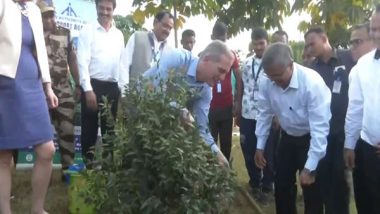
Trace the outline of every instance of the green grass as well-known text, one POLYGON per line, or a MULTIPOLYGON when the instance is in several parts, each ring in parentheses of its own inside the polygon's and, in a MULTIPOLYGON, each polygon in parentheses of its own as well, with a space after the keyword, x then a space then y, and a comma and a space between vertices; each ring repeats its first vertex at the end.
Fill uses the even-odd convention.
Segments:
MULTIPOLYGON (((30 198, 31 190, 30 183, 31 171, 18 171, 14 173, 13 180, 13 186, 12 191, 15 197, 12 201, 12 205, 13 213, 18 214, 22 214, 29 213, 31 201, 30 198)), ((68 214, 68 205, 69 204, 67 192, 67 185, 62 182, 60 177, 61 175, 59 170, 53 171, 53 174, 49 190, 46 201, 46 210, 53 214, 68 214)), ((234 135, 233 140, 232 152, 233 162, 233 170, 236 172, 238 184, 244 189, 248 189, 248 177, 238 137, 234 135)), ((250 214, 255 213, 254 209, 245 196, 238 192, 235 200, 230 210, 230 214, 250 214)), ((266 206, 262 206, 261 208, 265 214, 275 214, 275 205, 274 202, 266 206)), ((355 203, 351 199, 350 209, 351 207, 351 214, 356 214, 355 203)), ((298 209, 299 213, 303 213, 303 204, 301 201, 298 205, 298 209)))
MULTIPOLYGON (((235 171, 237 175, 237 179, 239 183, 239 185, 244 187, 248 190, 248 184, 249 178, 246 169, 242 152, 240 145, 239 137, 234 135, 233 140, 232 150, 233 164, 233 168, 235 171)), ((275 214, 275 204, 274 202, 266 206, 261 206, 261 208, 265 214, 275 214)), ((353 196, 353 194, 351 194, 350 207, 350 214, 355 214, 357 213, 355 204, 353 196)), ((304 211, 303 201, 299 201, 297 205, 298 211, 299 214, 303 213, 304 211)), ((300 191, 301 189, 299 185, 298 189, 300 197, 299 197, 301 200, 301 195, 302 193, 300 191)), ((352 179, 349 179, 350 187, 352 190, 352 179)))
MULTIPOLYGON (((30 213, 31 203, 31 186, 30 182, 31 178, 31 171, 26 170, 24 171, 18 171, 13 175, 13 179, 12 192, 15 198, 11 200, 12 204, 12 210, 14 214, 25 214, 30 213)), ((51 214, 68 214, 68 205, 67 186, 61 180, 61 175, 60 171, 54 171, 51 181, 50 186, 46 200, 45 207, 47 211, 51 214)))

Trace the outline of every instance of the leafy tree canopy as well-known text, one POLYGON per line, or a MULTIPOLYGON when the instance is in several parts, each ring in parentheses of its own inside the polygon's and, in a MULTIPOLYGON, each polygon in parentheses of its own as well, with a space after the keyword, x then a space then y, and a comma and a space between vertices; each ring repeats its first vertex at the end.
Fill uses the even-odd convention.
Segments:
POLYGON ((352 25, 368 21, 369 17, 377 0, 295 0, 292 6, 288 0, 191 0, 134 0, 133 5, 137 8, 133 14, 133 18, 140 24, 144 23, 146 17, 152 16, 161 10, 167 10, 171 11, 175 8, 178 13, 176 23, 177 28, 182 27, 186 17, 202 14, 209 19, 216 18, 226 23, 229 28, 229 36, 233 36, 246 29, 250 29, 255 26, 262 26, 267 29, 274 28, 282 29, 281 25, 284 18, 296 12, 305 12, 311 15, 311 22, 301 21, 299 28, 303 33, 309 28, 316 25, 324 27, 327 32, 333 46, 347 46, 349 38, 349 29, 352 25))
POLYGON ((303 11, 308 13, 311 17, 310 22, 302 21, 299 25, 299 30, 305 32, 312 26, 320 26, 325 29, 329 37, 331 44, 336 47, 339 46, 347 47, 350 35, 349 28, 353 25, 367 22, 371 14, 376 1, 374 0, 317 0, 319 1, 311 0, 295 0, 291 12, 299 12, 303 11))

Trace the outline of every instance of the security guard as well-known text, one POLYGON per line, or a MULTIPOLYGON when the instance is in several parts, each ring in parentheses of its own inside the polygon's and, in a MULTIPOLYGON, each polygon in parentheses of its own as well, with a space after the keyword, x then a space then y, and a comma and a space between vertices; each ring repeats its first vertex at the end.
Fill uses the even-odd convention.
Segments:
MULTIPOLYGON (((74 79, 76 86, 79 86, 78 68, 75 51, 73 50, 70 37, 70 31, 64 27, 57 26, 55 18, 55 9, 51 1, 47 0, 42 0, 37 3, 41 11, 47 52, 49 61, 50 73, 52 81, 52 87, 59 100, 59 107, 51 111, 51 117, 57 133, 58 137, 59 150, 61 155, 61 162, 63 170, 67 169, 74 161, 75 152, 74 135, 74 126, 75 100, 72 87, 70 83, 70 71, 74 79)), ((76 90, 78 94, 81 90, 76 90)))

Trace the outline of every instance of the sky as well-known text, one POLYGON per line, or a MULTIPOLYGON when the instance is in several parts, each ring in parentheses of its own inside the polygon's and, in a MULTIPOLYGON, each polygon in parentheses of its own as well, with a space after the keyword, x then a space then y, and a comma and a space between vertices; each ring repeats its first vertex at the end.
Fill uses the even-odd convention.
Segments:
MULTIPOLYGON (((183 28, 178 30, 178 37, 179 41, 183 30, 187 29, 191 29, 195 31, 196 35, 196 43, 194 47, 194 53, 199 53, 211 40, 210 38, 213 25, 216 20, 209 20, 201 15, 187 18, 183 28)), ((282 26, 289 36, 290 41, 291 40, 299 41, 303 40, 303 34, 297 29, 298 23, 302 20, 306 19, 310 19, 308 15, 304 14, 298 14, 298 13, 286 18, 285 18, 282 26)), ((227 43, 230 48, 234 50, 241 50, 245 53, 248 52, 248 45, 250 41, 250 31, 245 31, 240 33, 236 36, 228 40, 227 43)), ((115 10, 115 14, 124 15, 130 14, 133 10, 132 6, 132 1, 128 0, 117 0, 117 6, 115 10)), ((145 22, 144 27, 149 30, 153 28, 153 19, 151 18, 145 22)), ((172 31, 168 39, 169 44, 171 44, 174 48, 174 31, 172 31)))

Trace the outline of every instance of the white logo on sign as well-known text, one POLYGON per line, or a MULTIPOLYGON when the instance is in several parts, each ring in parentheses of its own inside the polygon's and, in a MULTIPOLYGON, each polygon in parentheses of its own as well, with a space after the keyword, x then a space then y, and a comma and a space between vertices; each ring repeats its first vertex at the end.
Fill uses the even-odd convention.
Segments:
POLYGON ((29 162, 33 161, 33 155, 32 154, 28 154, 27 156, 26 154, 26 160, 29 162))

